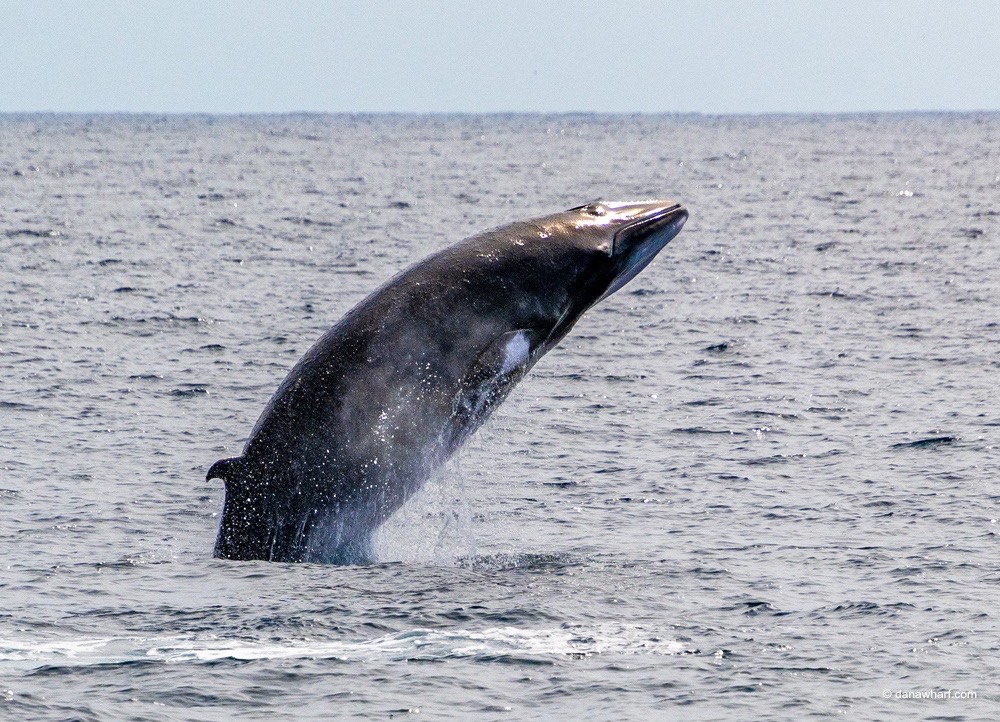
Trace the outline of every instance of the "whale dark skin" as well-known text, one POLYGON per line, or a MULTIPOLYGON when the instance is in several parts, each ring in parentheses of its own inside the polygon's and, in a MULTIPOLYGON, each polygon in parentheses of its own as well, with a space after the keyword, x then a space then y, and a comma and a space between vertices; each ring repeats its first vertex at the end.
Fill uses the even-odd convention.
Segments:
POLYGON ((484 421, 530 368, 568 333, 584 312, 637 275, 680 230, 688 214, 678 203, 660 200, 637 202, 596 202, 544 217, 510 224, 471 237, 434 254, 394 277, 353 308, 306 353, 283 381, 261 415, 240 456, 215 462, 206 476, 224 481, 226 495, 214 555, 225 559, 362 564, 374 561, 370 537, 484 421))

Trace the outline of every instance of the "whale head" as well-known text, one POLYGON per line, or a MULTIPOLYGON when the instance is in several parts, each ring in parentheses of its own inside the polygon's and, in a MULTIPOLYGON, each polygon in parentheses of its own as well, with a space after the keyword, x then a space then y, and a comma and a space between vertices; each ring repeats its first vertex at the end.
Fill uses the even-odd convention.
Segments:
POLYGON ((577 246, 594 250, 598 258, 593 287, 602 291, 594 302, 609 296, 624 286, 651 262, 655 257, 680 231, 688 217, 687 211, 679 203, 668 200, 654 200, 634 202, 618 202, 597 200, 574 208, 546 219, 556 230, 574 238, 577 246))
POLYGON ((556 344, 587 309, 619 290, 643 270, 680 231, 688 217, 687 209, 671 199, 622 202, 598 200, 554 214, 507 227, 512 237, 527 238, 532 247, 518 253, 515 265, 524 268, 533 265, 535 278, 542 277, 546 295, 555 305, 549 305, 549 312, 554 313, 557 305, 560 319, 548 335, 546 348, 556 344))

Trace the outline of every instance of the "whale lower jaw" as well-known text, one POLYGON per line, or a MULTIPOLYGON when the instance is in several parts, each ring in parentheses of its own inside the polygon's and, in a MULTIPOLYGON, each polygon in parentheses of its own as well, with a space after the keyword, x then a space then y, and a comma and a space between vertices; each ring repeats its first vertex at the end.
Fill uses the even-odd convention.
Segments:
POLYGON ((676 204, 670 207, 658 210, 632 223, 616 235, 613 244, 613 253, 621 253, 626 256, 624 268, 614 279, 597 301, 605 299, 619 290, 639 274, 680 231, 688 217, 688 213, 680 205, 676 204), (630 246, 625 249, 620 246, 630 246))

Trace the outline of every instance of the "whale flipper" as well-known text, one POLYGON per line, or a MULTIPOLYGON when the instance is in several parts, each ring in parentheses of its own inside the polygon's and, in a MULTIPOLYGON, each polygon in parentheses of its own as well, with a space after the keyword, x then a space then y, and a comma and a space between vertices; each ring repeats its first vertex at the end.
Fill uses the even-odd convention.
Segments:
POLYGON ((463 378, 459 392, 454 399, 452 424, 457 440, 463 439, 475 430, 504 399, 513 387, 522 379, 533 363, 534 353, 543 339, 542 334, 532 329, 519 329, 500 335, 482 351, 472 364, 463 378))

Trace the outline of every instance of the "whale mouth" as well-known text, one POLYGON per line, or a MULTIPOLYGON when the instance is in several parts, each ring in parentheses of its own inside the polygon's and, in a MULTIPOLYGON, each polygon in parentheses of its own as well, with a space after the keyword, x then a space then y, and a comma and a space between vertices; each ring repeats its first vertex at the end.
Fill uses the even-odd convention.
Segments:
POLYGON ((688 217, 687 211, 678 203, 673 203, 668 206, 655 207, 647 211, 639 213, 636 217, 615 233, 614 240, 615 247, 622 241, 640 234, 645 235, 657 232, 667 225, 676 224, 676 229, 670 236, 671 240, 679 231, 688 217))
POLYGON ((655 257, 680 231, 688 218, 688 211, 678 203, 668 205, 651 203, 652 208, 642 212, 615 233, 613 238, 611 254, 619 269, 608 287, 599 300, 606 298, 619 290, 643 270, 655 257))

